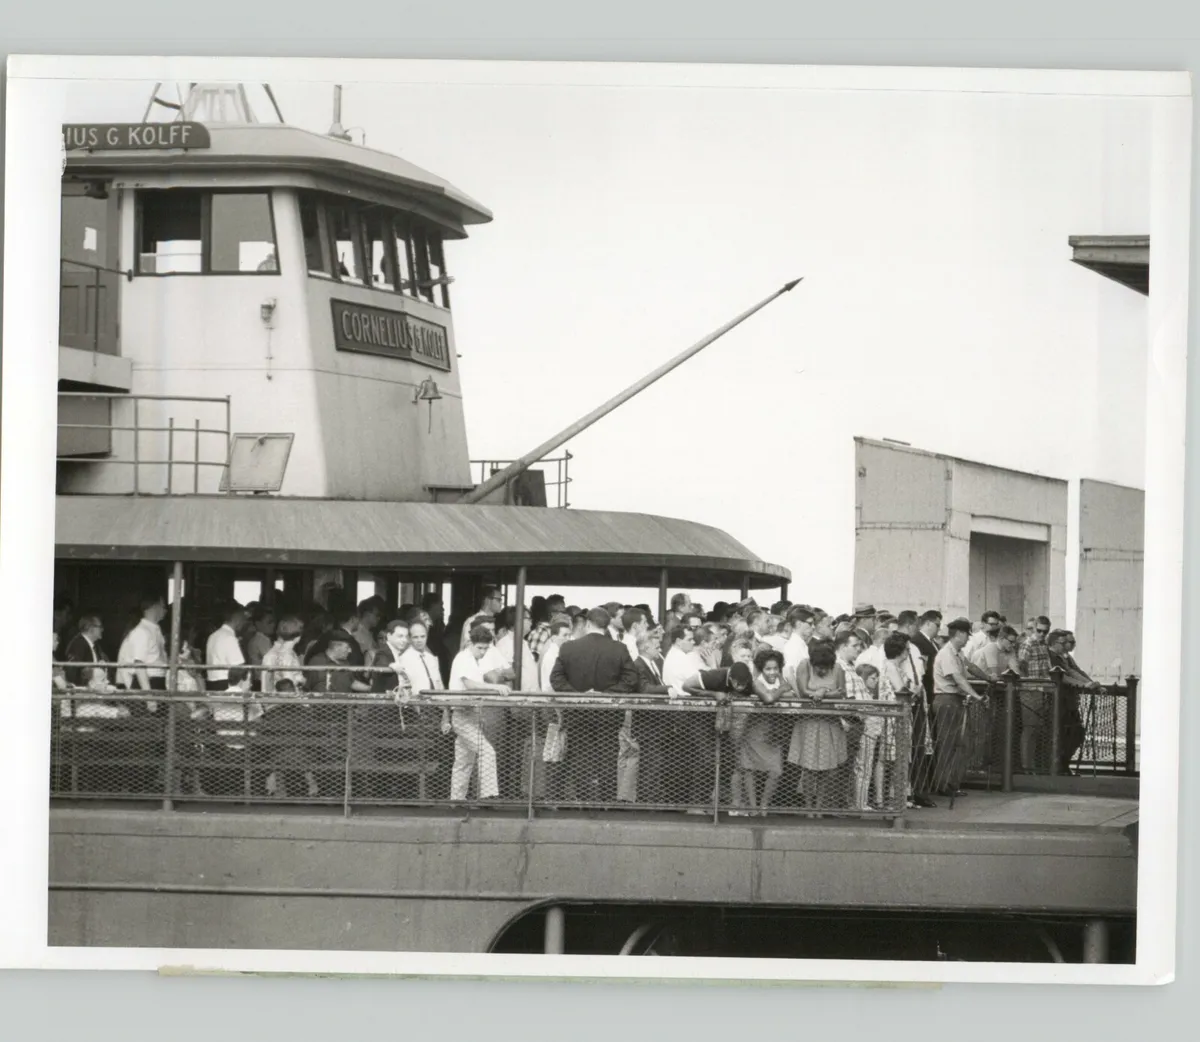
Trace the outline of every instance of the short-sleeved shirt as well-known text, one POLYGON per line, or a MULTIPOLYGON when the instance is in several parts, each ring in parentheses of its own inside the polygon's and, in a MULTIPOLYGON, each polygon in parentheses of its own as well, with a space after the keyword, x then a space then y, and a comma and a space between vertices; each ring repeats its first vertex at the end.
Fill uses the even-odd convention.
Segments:
POLYGON ((209 681, 224 681, 229 679, 229 667, 244 666, 245 659, 236 634, 230 626, 225 623, 209 637, 206 648, 206 662, 211 667, 227 667, 225 668, 210 668, 207 675, 209 681))
MULTIPOLYGON (((144 617, 129 633, 122 642, 118 655, 118 662, 123 663, 140 663, 147 666, 146 673, 150 678, 161 678, 166 676, 166 671, 163 667, 167 664, 167 658, 165 641, 160 627, 144 617), (148 668, 156 666, 161 668, 148 668)), ((133 685, 134 671, 123 669, 117 672, 117 683, 131 689, 133 685)))
POLYGON ((1008 657, 1001 648, 998 642, 989 640, 974 651, 969 657, 973 665, 994 673, 1003 673, 1008 667, 1008 657))
POLYGON ((452 662, 448 690, 462 692, 468 690, 464 681, 468 680, 484 684, 484 673, 490 671, 486 666, 491 650, 481 659, 476 660, 469 644, 463 651, 459 651, 452 662))
POLYGON ((965 666, 961 655, 951 642, 947 642, 938 653, 934 661, 933 684, 934 694, 962 694, 962 690, 952 677, 956 675, 966 680, 965 666))

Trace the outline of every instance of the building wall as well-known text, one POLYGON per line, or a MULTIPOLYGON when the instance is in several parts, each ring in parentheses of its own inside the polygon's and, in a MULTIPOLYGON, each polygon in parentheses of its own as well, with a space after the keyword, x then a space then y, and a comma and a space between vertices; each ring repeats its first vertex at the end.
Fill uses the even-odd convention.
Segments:
POLYGON ((1080 537, 1079 576, 1075 628, 1078 641, 1076 657, 1082 667, 1097 679, 1113 683, 1130 674, 1140 675, 1143 595, 1143 566, 1145 493, 1139 489, 1086 479, 1080 482, 1080 537))
POLYGON ((1006 572, 1012 578, 1003 585, 1024 585, 1023 613, 1047 613, 1060 620, 1065 610, 1065 556, 1067 521, 1067 485, 1064 481, 957 460, 909 447, 856 439, 857 495, 855 602, 867 601, 893 609, 937 607, 949 617, 960 615, 978 616, 988 595, 997 597, 1006 572), (995 593, 977 588, 991 571, 995 593))
MULTIPOLYGON (((132 394, 232 397, 231 426, 234 433, 291 433, 295 435, 282 491, 284 495, 403 500, 427 500, 426 484, 470 485, 470 471, 450 312, 393 295, 307 276, 296 196, 289 188, 272 193, 280 274, 137 277, 121 284, 121 350, 133 363, 132 394), (448 374, 410 361, 334 350, 331 302, 332 297, 412 312, 448 328, 452 370, 448 374), (430 405, 413 403, 415 389, 426 376, 433 376, 443 397, 430 405), (260 311, 268 299, 277 302, 271 321, 265 322, 260 311)), ((177 427, 171 458, 185 463, 195 456, 194 422, 213 430, 224 425, 223 405, 142 402, 137 405, 139 426, 177 427)), ((62 492, 131 492, 132 467, 88 463, 66 465, 59 483, 62 492)), ((192 491, 194 467, 168 467, 142 464, 138 467, 140 491, 192 491)), ((121 267, 134 267, 135 209, 131 191, 126 189, 121 212, 121 267)), ((168 433, 143 433, 136 448, 140 459, 168 459, 168 433)), ((201 459, 223 460, 227 451, 220 435, 201 435, 201 459)), ((113 452, 118 459, 133 459, 133 434, 115 432, 113 452)), ((220 467, 201 468, 200 491, 217 491, 220 467)), ((114 410, 114 424, 133 426, 133 403, 121 402, 114 410)))

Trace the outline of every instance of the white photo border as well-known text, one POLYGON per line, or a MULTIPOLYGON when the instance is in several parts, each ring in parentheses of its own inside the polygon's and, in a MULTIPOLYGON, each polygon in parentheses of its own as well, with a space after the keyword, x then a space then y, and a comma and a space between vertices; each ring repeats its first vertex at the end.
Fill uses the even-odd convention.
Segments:
POLYGON ((0 967, 131 969, 200 972, 482 977, 792 982, 959 982, 1152 984, 1173 980, 1175 954, 1181 641, 1192 101, 1186 73, 743 65, 389 60, 18 56, 10 59, 7 91, 2 466, 0 470, 0 585, 5 603, 18 606, 6 619, 10 647, 38 649, 46 642, 42 621, 51 615, 55 504, 54 466, 56 365, 58 236, 62 117, 69 84, 91 80, 490 84, 995 93, 1155 98, 1150 232, 1154 251, 1153 287, 1148 310, 1145 585, 1142 689, 1154 695, 1142 723, 1137 962, 1133 965, 1047 965, 836 960, 659 959, 652 968, 613 957, 367 952, 165 949, 52 948, 47 943, 49 713, 45 699, 14 694, 45 689, 40 655, 23 656, 7 668, 7 728, 0 733, 0 816, 6 832, 0 853, 0 967))

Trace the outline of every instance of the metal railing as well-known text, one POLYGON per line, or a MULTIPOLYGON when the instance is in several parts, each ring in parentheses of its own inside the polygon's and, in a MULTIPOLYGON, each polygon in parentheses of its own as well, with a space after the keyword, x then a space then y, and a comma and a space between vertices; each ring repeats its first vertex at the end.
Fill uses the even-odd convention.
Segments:
POLYGON ((66 309, 60 305, 60 344, 70 339, 81 345, 87 342, 93 352, 118 354, 117 346, 117 302, 113 299, 108 306, 108 313, 112 315, 113 348, 111 352, 103 352, 101 344, 101 320, 104 283, 103 274, 119 275, 127 281, 132 281, 133 271, 112 268, 89 262, 60 258, 60 300, 65 291, 79 288, 83 297, 82 306, 72 309, 82 321, 78 322, 79 332, 72 333, 62 328, 62 318, 66 309), (75 280, 67 278, 71 269, 80 269, 93 273, 89 281, 75 280))
MULTIPOLYGON (((185 692, 101 692, 82 689, 53 694, 51 796, 66 799, 160 801, 166 810, 183 801, 254 804, 296 803, 339 806, 347 816, 356 806, 499 807, 534 815, 564 810, 678 811, 712 819, 759 814, 898 819, 906 810, 911 711, 903 702, 782 702, 773 706, 705 697, 440 693, 299 695, 185 692)), ((347 667, 304 667, 304 675, 338 673, 346 681, 347 667)), ((365 675, 391 674, 390 670, 354 670, 365 675)))
MULTIPOLYGON (((573 456, 568 450, 562 456, 545 458, 530 466, 528 470, 537 470, 542 472, 546 477, 547 504, 551 504, 552 494, 554 500, 553 505, 559 508, 569 508, 569 485, 572 480, 569 475, 569 464, 573 456), (552 464, 554 471, 549 469, 552 464)), ((481 484, 513 463, 513 460, 470 460, 473 478, 477 484, 481 484), (478 479, 475 478, 475 468, 478 468, 478 479)))
POLYGON ((999 782, 1005 791, 1012 791, 1014 775, 1042 775, 1137 776, 1137 692, 1140 678, 1130 675, 1122 685, 1102 685, 1090 692, 1066 685, 1062 670, 1055 668, 1047 680, 1030 680, 1012 672, 1004 673, 996 684, 973 683, 973 688, 984 698, 967 706, 963 731, 964 754, 967 759, 967 776, 999 782))
POLYGON ((58 463, 86 464, 90 466, 127 466, 132 468, 132 494, 137 495, 157 495, 174 493, 176 468, 182 468, 183 473, 191 472, 191 493, 199 494, 201 468, 218 467, 223 475, 227 467, 231 432, 231 398, 92 392, 74 392, 58 391, 59 398, 108 401, 110 405, 108 424, 93 424, 58 422, 61 430, 99 431, 108 433, 110 443, 115 432, 132 434, 130 454, 104 457, 55 456, 58 463), (191 404, 222 407, 223 427, 201 426, 200 417, 194 417, 191 426, 177 425, 174 416, 167 417, 166 425, 142 423, 142 402, 191 404), (142 452, 143 436, 166 434, 165 457, 146 458, 142 452), (165 482, 163 488, 151 488, 142 479, 144 468, 165 468, 165 482), (207 458, 201 451, 201 436, 220 437, 219 458, 207 458), (132 410, 132 424, 113 422, 112 404, 129 403, 132 410), (184 448, 177 457, 177 445, 186 446, 191 441, 191 454, 184 448))

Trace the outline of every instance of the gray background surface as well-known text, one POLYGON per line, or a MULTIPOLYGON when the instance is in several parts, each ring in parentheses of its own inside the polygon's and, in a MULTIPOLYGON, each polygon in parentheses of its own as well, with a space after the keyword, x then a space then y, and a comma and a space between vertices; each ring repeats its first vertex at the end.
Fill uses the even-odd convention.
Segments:
MULTIPOLYGON (((0 1, 0 43, 4 52, 663 61, 1200 70, 1200 6, 1193 1, 1008 0, 1001 4, 843 0, 837 3, 682 0, 607 0, 603 3, 367 0, 338 4, 300 0, 187 0, 173 2, 0 1)), ((778 987, 373 980, 172 978, 130 973, 0 972, 0 1039, 217 1039, 347 1039, 418 1034, 429 1038, 520 1039, 746 1038, 902 1039, 1126 1038, 1187 1036, 1196 1002, 1195 830, 1184 825, 1180 834, 1181 858, 1177 984, 1155 989, 970 986, 927 988, 778 987)), ((1185 678, 1181 737, 1182 823, 1200 815, 1195 759, 1186 752, 1200 747, 1199 717, 1185 678)), ((1192 632, 1196 586, 1196 533, 1191 525, 1185 577, 1184 633, 1192 632)), ((1197 515, 1197 454, 1188 452, 1188 520, 1197 515)), ((1198 376, 1189 367, 1189 443, 1194 439, 1198 376)), ((1198 325, 1197 265, 1192 267, 1191 343, 1198 325)), ((1194 677, 1198 656, 1185 639, 1183 676, 1194 677)), ((1193 243, 1200 208, 1193 203, 1193 243)))

